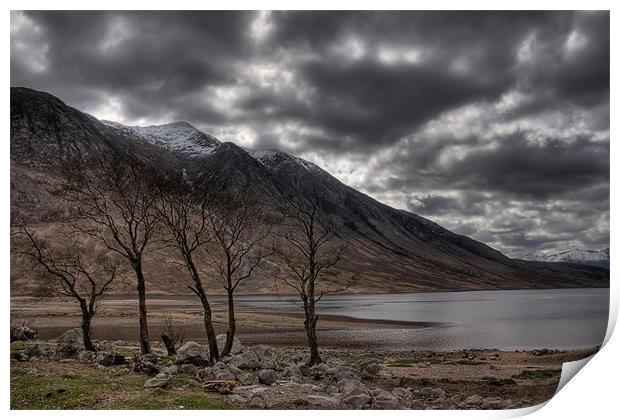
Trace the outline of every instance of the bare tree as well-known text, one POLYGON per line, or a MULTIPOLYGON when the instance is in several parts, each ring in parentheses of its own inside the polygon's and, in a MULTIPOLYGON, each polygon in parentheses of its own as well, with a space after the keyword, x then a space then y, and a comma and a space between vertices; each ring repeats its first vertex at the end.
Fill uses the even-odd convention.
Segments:
POLYGON ((162 223, 172 237, 170 241, 174 243, 179 252, 190 275, 193 285, 187 286, 200 300, 203 307, 203 318, 210 351, 210 361, 219 360, 219 354, 217 341, 212 319, 212 313, 210 303, 194 258, 195 254, 212 242, 213 238, 208 222, 211 217, 210 213, 213 202, 213 195, 207 189, 197 186, 188 185, 182 181, 162 180, 158 186, 159 196, 157 207, 162 223))
POLYGON ((281 229, 276 232, 275 254, 281 262, 281 274, 275 276, 282 282, 296 290, 302 300, 305 316, 304 326, 310 351, 309 367, 321 363, 316 329, 318 318, 316 311, 316 304, 324 295, 346 290, 350 286, 351 282, 335 288, 320 287, 321 282, 335 265, 342 259, 345 251, 344 245, 333 245, 333 241, 337 238, 337 228, 334 219, 321 211, 319 197, 316 191, 310 200, 298 197, 291 197, 281 209, 282 215, 281 229))
POLYGON ((139 301, 140 346, 143 354, 151 352, 148 334, 145 279, 142 264, 148 245, 152 243, 158 224, 158 215, 154 208, 156 198, 153 187, 154 171, 138 161, 126 160, 116 157, 106 157, 101 156, 85 161, 72 160, 63 167, 64 181, 57 193, 73 206, 72 211, 68 219, 73 221, 77 230, 98 240, 108 248, 124 258, 131 266, 135 274, 139 301))
POLYGON ((51 289, 59 294, 73 298, 78 302, 82 316, 81 326, 85 350, 96 351, 91 339, 91 322, 97 310, 100 300, 111 287, 118 275, 118 265, 98 262, 94 268, 89 268, 85 258, 76 245, 70 253, 62 253, 55 250, 44 240, 39 238, 35 232, 20 224, 14 224, 11 228, 12 244, 13 248, 20 256, 24 256, 41 269, 51 278, 53 284, 51 289))
POLYGON ((228 327, 226 333, 226 341, 220 355, 225 356, 229 354, 232 348, 236 327, 234 295, 235 291, 240 284, 250 278, 263 261, 267 254, 266 249, 263 245, 270 232, 270 226, 264 206, 257 196, 248 190, 241 190, 232 192, 219 192, 214 202, 214 211, 208 213, 207 224, 214 237, 214 241, 209 248, 209 256, 211 261, 216 267, 222 281, 223 286, 227 293, 228 311, 228 327))
POLYGON ((180 345, 184 342, 185 336, 184 331, 176 326, 173 317, 167 315, 164 319, 162 330, 162 340, 167 350, 168 356, 176 355, 177 351, 176 350, 178 345, 180 345))

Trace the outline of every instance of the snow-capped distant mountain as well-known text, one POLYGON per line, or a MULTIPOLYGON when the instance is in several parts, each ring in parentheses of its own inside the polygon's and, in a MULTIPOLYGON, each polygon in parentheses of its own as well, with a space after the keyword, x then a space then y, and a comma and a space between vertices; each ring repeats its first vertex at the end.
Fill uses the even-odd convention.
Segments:
POLYGON ((193 156, 202 156, 212 153, 215 148, 221 144, 218 139, 200 131, 187 122, 177 122, 160 125, 155 125, 143 127, 139 126, 127 126, 111 121, 103 120, 104 123, 119 130, 126 132, 130 132, 143 138, 153 144, 167 149, 173 152, 193 156))
POLYGON ((609 248, 607 248, 599 251, 593 250, 588 250, 574 249, 556 252, 554 253, 532 252, 526 254, 521 258, 524 260, 546 262, 560 262, 577 263, 609 268, 610 260, 609 248))

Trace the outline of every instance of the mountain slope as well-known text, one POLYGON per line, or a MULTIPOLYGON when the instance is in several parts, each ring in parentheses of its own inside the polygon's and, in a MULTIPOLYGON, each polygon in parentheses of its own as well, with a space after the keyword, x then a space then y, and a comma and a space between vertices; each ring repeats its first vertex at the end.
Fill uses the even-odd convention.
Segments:
MULTIPOLYGON (((103 122, 69 107, 53 96, 25 88, 11 88, 11 160, 12 206, 29 210, 38 223, 44 224, 53 219, 54 209, 62 205, 46 194, 46 186, 58 176, 55 167, 63 157, 93 153, 115 153, 124 157, 140 159, 153 165, 183 172, 188 179, 233 188, 252 188, 260 193, 266 201, 276 206, 288 195, 319 194, 322 210, 336 218, 340 231, 340 240, 347 244, 350 251, 337 274, 329 281, 337 283, 353 274, 359 274, 359 279, 351 291, 401 291, 462 290, 600 286, 607 286, 609 274, 607 270, 557 263, 553 264, 513 260, 484 244, 467 237, 456 234, 424 218, 408 212, 391 208, 345 185, 315 164, 277 150, 249 151, 231 143, 223 143, 183 122, 149 127, 129 127, 113 122, 103 122)), ((166 258, 154 256, 150 270, 156 275, 148 276, 151 289, 167 291, 184 290, 184 273, 160 262, 166 258)), ((243 286, 247 292, 271 291, 272 279, 265 275, 243 286)))

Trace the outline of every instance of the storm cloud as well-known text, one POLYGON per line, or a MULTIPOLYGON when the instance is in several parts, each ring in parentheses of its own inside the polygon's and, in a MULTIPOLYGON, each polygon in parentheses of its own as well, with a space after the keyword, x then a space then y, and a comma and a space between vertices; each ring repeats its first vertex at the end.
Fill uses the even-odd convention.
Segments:
POLYGON ((556 250, 574 247, 597 249, 609 247, 609 12, 111 12, 16 12, 11 13, 11 84, 49 91, 69 104, 99 117, 137 126, 183 120, 221 139, 255 149, 277 148, 313 161, 347 184, 393 206, 421 214, 459 233, 469 235, 516 257, 532 250, 556 250))

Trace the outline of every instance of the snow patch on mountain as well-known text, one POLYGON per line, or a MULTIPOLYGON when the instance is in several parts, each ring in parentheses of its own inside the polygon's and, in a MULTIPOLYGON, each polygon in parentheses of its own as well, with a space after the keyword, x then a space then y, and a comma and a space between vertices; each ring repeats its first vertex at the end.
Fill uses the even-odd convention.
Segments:
POLYGON ((315 164, 298 157, 291 155, 276 149, 272 149, 261 151, 256 151, 248 149, 247 150, 249 154, 263 165, 269 168, 282 164, 284 162, 289 162, 301 166, 308 171, 322 171, 322 169, 315 164))
POLYGON ((589 265, 604 266, 609 266, 610 256, 610 252, 609 248, 598 251, 596 250, 588 250, 574 249, 555 252, 530 252, 525 254, 522 258, 523 260, 543 262, 558 262, 577 263, 589 265))
POLYGON ((186 122, 177 122, 160 125, 155 125, 143 127, 139 126, 128 126, 115 122, 104 120, 102 122, 111 127, 124 132, 133 134, 143 138, 152 144, 165 148, 173 152, 193 156, 202 156, 210 154, 221 144, 218 139, 202 132, 186 122))

